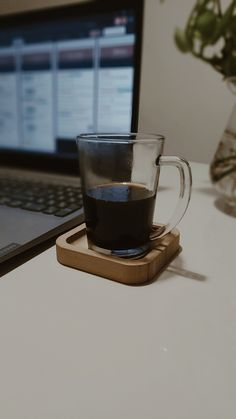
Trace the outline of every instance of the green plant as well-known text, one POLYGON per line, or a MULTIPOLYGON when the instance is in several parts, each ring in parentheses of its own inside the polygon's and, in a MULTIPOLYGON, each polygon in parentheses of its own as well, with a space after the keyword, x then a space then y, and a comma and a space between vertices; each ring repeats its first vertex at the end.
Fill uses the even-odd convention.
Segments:
MULTIPOLYGON (((184 29, 176 28, 174 35, 175 44, 181 52, 188 53, 210 65, 218 72, 222 75, 232 93, 236 94, 236 0, 228 0, 228 4, 223 9, 222 0, 196 0, 193 8, 188 18, 184 29)), ((219 145, 213 161, 210 167, 210 174, 212 182, 220 185, 223 195, 229 195, 229 199, 233 202, 236 208, 236 163, 235 134, 226 130, 226 134, 224 133, 223 138, 219 145), (227 177, 228 186, 226 187, 224 182, 227 177)), ((162 4, 164 0, 159 0, 162 4)))
POLYGON ((176 28, 174 36, 176 45, 181 52, 186 53, 190 53, 195 57, 209 64, 217 71, 222 74, 224 79, 236 76, 236 0, 232 0, 224 10, 220 0, 197 0, 188 18, 186 25, 184 29, 176 28))

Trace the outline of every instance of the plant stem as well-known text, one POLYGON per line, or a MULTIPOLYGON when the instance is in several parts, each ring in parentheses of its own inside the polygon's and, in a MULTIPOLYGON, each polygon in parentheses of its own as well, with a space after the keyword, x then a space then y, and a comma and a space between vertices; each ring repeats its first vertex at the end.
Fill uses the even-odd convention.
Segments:
POLYGON ((220 68, 213 62, 211 58, 207 59, 209 58, 204 57, 204 55, 202 54, 203 51, 200 52, 202 53, 196 53, 193 48, 192 50, 191 48, 191 52, 193 56, 212 66, 216 71, 222 74, 222 72, 220 68))
POLYGON ((215 0, 215 2, 218 12, 218 14, 221 18, 222 14, 222 10, 220 0, 215 0))

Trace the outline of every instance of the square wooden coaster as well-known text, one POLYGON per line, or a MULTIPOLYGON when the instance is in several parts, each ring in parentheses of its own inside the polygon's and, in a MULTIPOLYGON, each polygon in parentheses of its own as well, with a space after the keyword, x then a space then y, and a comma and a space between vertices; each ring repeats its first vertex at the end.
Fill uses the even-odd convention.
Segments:
POLYGON ((89 249, 88 248, 85 223, 58 237, 56 243, 57 259, 62 264, 68 266, 109 279, 126 284, 132 285, 145 283, 151 281, 173 258, 180 251, 180 246, 179 242, 180 236, 179 231, 175 229, 164 237, 156 241, 149 253, 139 259, 125 259, 101 254, 89 249))

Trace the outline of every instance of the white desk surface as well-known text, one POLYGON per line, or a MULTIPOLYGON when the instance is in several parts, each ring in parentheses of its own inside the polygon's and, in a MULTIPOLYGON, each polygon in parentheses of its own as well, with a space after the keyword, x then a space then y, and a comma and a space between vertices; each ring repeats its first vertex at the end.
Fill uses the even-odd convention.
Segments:
MULTIPOLYGON (((0 419, 236 419, 236 409, 236 219, 222 213, 214 207, 215 195, 208 178, 208 165, 192 164, 193 176, 193 194, 188 212, 178 227, 181 233, 182 252, 173 264, 207 275, 206 281, 198 281, 165 272, 154 282, 148 286, 130 287, 62 266, 56 261, 55 246, 2 277, 0 281, 0 419)), ((166 212, 171 189, 163 187, 158 198, 159 214, 166 212)), ((175 178, 166 170, 162 185, 167 186, 175 178)))

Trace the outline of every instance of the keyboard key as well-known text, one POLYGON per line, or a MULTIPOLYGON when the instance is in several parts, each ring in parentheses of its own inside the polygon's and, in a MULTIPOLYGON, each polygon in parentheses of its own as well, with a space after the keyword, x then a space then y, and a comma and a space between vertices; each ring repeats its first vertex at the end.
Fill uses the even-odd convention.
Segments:
POLYGON ((5 203, 5 205, 11 200, 9 198, 2 196, 4 197, 0 197, 0 205, 4 205, 5 203))
POLYGON ((11 200, 6 204, 10 207, 14 207, 18 208, 22 206, 23 204, 23 202, 19 200, 11 200))
POLYGON ((47 204, 47 200, 43 197, 36 199, 35 203, 36 202, 38 204, 47 204))
POLYGON ((47 204, 48 206, 52 206, 56 205, 56 200, 54 199, 49 199, 48 201, 47 199, 47 204))
POLYGON ((42 211, 45 207, 45 205, 43 205, 31 202, 29 202, 24 204, 20 207, 23 209, 29 210, 31 211, 42 212, 42 211))
POLYGON ((78 206, 72 206, 74 207, 70 206, 72 207, 68 207, 58 210, 60 211, 55 212, 55 215, 59 217, 63 217, 70 214, 78 209, 78 206))
POLYGON ((56 213, 58 210, 58 208, 54 206, 50 206, 52 207, 48 207, 44 208, 42 212, 45 214, 51 215, 56 213))
POLYGON ((57 206, 59 207, 57 208, 63 209, 61 208, 66 208, 68 205, 68 203, 64 201, 60 201, 61 202, 58 202, 57 206))

